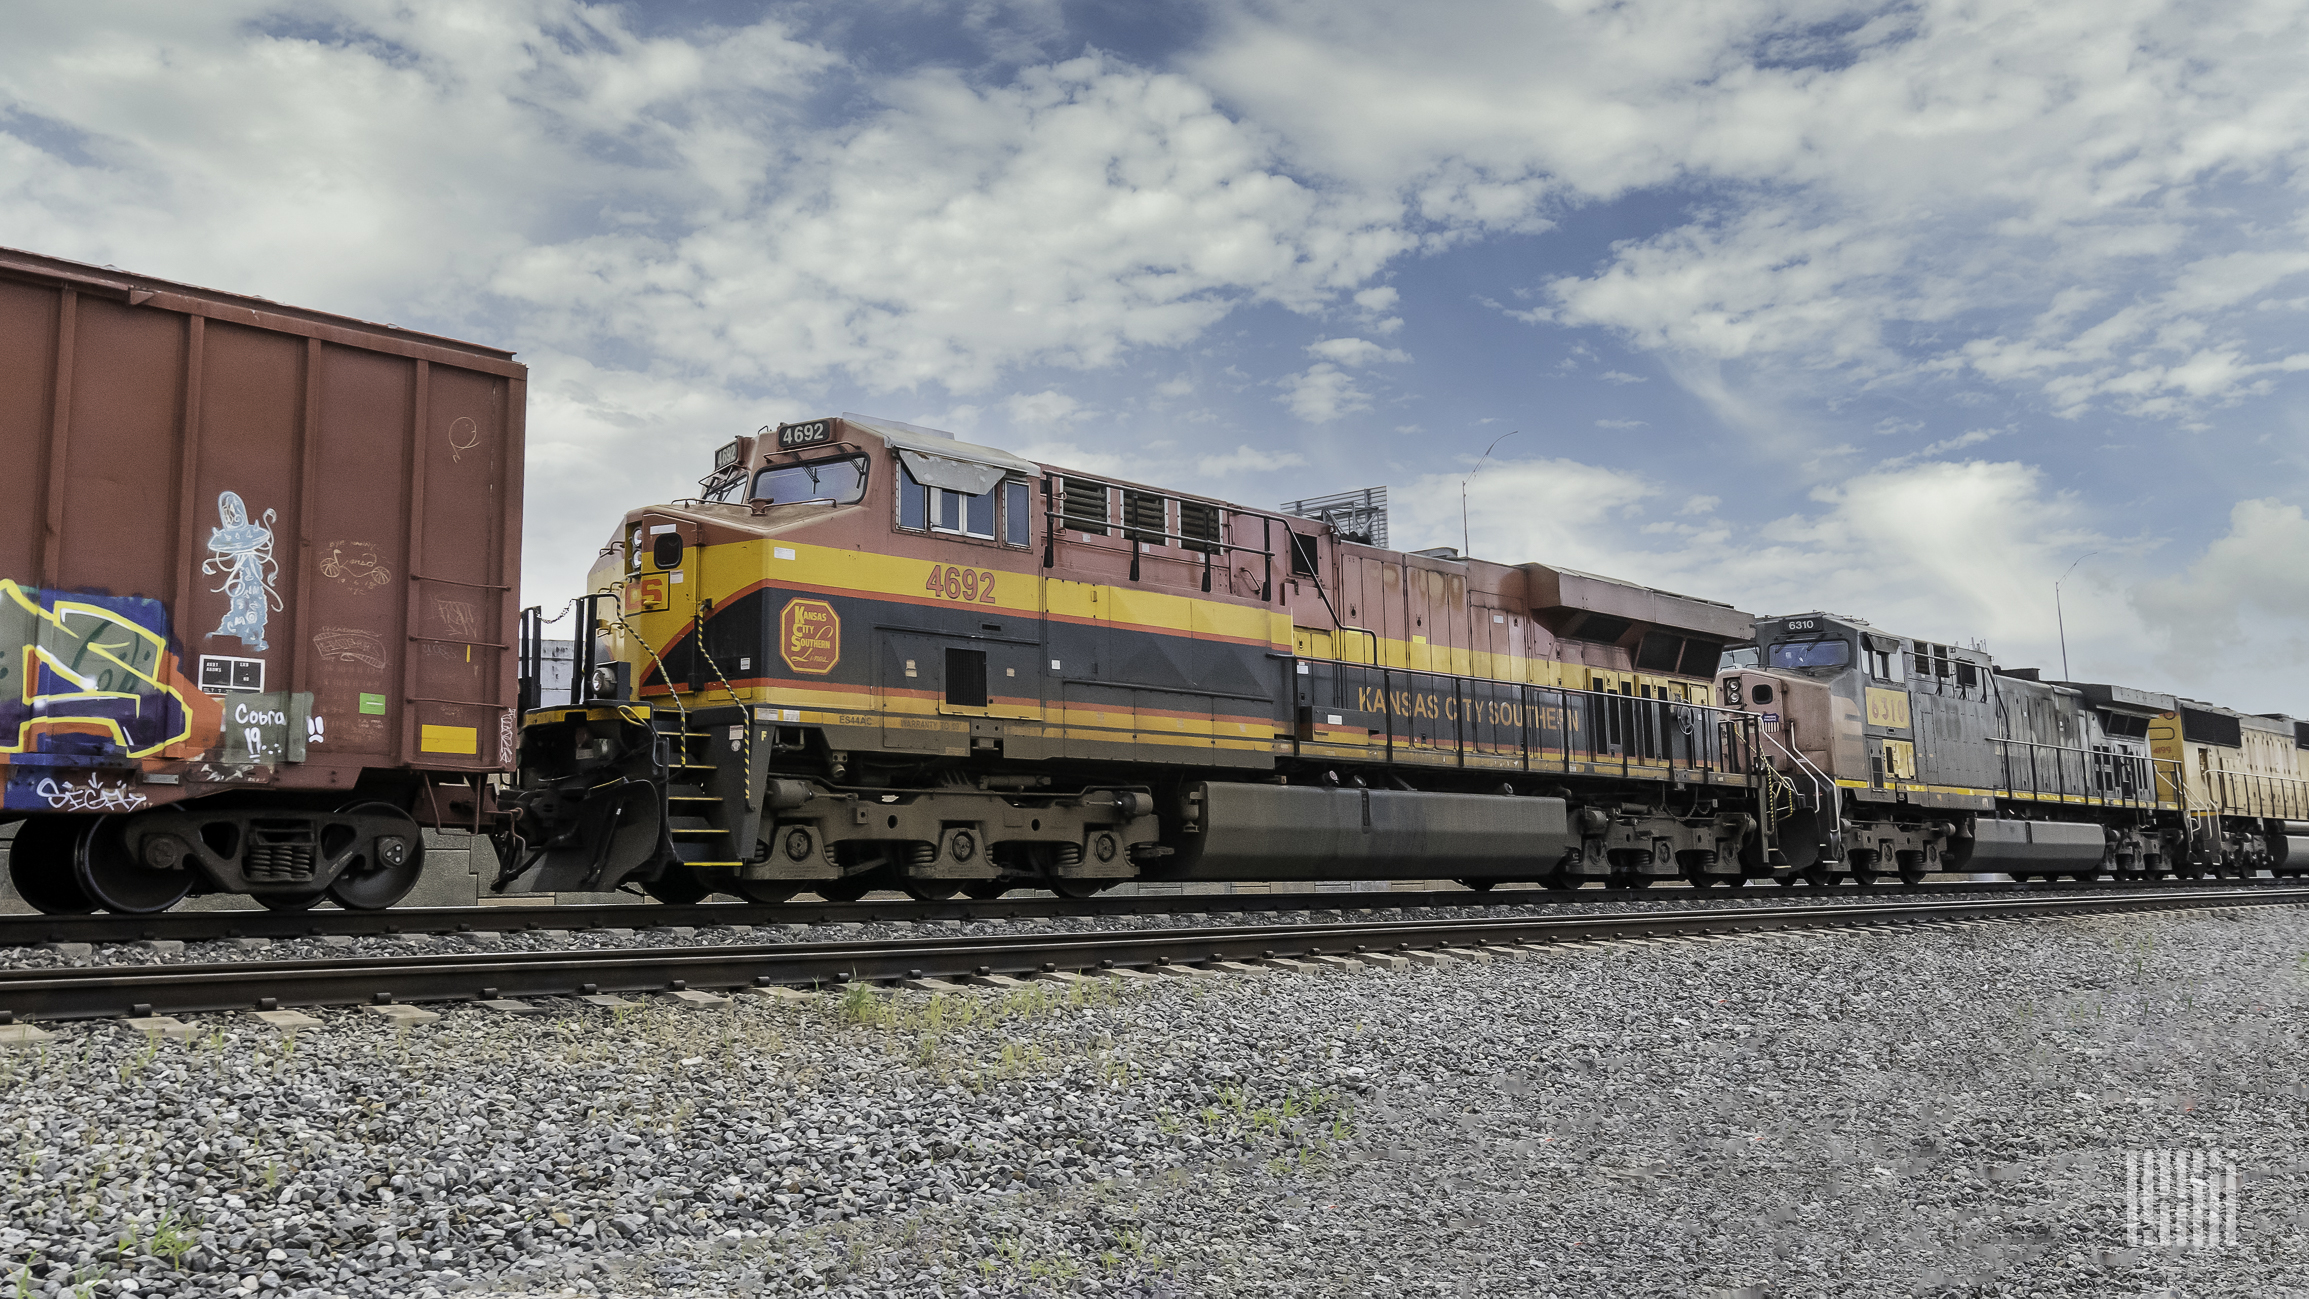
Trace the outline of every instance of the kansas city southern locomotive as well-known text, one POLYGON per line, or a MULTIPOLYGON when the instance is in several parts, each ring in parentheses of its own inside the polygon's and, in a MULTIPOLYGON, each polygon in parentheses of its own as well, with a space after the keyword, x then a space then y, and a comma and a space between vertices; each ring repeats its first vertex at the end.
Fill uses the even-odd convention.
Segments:
POLYGON ((1018 886, 1082 895, 1126 881, 1460 880, 1469 885, 1828 884, 1950 872, 2053 876, 2309 873, 2309 724, 2116 685, 2042 681, 1968 648, 1897 635, 1827 611, 1758 619, 1724 604, 1561 568, 1390 549, 1369 516, 1270 510, 1054 467, 894 421, 847 416, 784 424, 721 447, 698 498, 631 510, 608 537, 579 602, 578 673, 568 699, 540 698, 543 609, 516 610, 525 370, 502 351, 57 260, 0 251, 0 333, 23 359, 0 376, 0 450, 28 507, 0 519, 0 823, 19 822, 8 861, 18 894, 45 911, 157 911, 195 892, 245 892, 272 907, 393 905, 418 877, 427 825, 488 833, 502 893, 643 889, 661 898, 993 894, 1018 886))
POLYGON ((1218 880, 1381 879, 1416 874, 1469 882, 1736 878, 1770 860, 1758 723, 1715 704, 1713 677, 1723 646, 1748 638, 1752 620, 1727 606, 1537 564, 1514 566, 1365 545, 1321 521, 1072 473, 910 426, 851 416, 781 426, 723 448, 701 499, 630 512, 604 550, 585 603, 604 632, 587 699, 528 713, 503 887, 591 891, 633 880, 667 900, 723 891, 761 900, 895 887, 926 898, 1028 885, 1080 895, 1135 878, 1218 880))

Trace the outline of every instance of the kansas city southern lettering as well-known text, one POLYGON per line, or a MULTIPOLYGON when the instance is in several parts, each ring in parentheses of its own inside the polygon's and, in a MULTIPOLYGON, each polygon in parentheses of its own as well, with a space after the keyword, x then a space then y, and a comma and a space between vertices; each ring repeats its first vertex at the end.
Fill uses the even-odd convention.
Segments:
MULTIPOLYGON (((1425 718, 1456 722, 1463 719, 1480 726, 1523 727, 1528 723, 1546 731, 1560 731, 1566 726, 1566 712, 1560 705, 1529 707, 1516 700, 1466 700, 1432 691, 1386 690, 1374 687, 1357 687, 1355 709, 1365 712, 1385 711, 1402 718, 1425 718)), ((1568 717, 1570 731, 1577 733, 1582 728, 1577 712, 1568 717)))
POLYGON ((840 656, 840 623, 838 614, 830 604, 822 600, 795 598, 785 605, 780 617, 780 652, 786 663, 796 672, 822 675, 830 672, 837 666, 840 656))

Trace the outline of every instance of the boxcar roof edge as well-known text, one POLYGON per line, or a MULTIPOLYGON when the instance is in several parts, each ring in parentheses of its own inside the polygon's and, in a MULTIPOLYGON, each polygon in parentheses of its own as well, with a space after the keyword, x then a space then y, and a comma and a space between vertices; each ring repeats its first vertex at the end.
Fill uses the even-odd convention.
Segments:
POLYGON ((283 304, 259 297, 216 290, 0 246, 0 278, 23 278, 116 296, 133 306, 149 304, 183 313, 412 358, 440 362, 510 378, 525 378, 528 368, 511 351, 388 324, 283 304))

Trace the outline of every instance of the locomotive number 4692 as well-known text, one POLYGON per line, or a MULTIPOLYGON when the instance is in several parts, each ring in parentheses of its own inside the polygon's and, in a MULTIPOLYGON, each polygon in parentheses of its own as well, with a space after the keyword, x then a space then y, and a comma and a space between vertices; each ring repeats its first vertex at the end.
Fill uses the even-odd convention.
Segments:
POLYGON ((926 591, 935 596, 962 602, 995 603, 996 574, 991 571, 933 565, 925 585, 926 591))

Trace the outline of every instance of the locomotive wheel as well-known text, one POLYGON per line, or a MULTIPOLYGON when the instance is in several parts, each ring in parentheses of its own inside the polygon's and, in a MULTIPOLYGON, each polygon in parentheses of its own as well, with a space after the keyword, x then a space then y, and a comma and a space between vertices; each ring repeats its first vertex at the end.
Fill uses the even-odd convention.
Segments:
POLYGON ((1783 888, 1792 889, 1809 882, 1801 873, 1792 873, 1776 878, 1776 882, 1783 888))
POLYGON ((1718 882, 1718 878, 1704 871, 1695 871, 1686 878, 1691 887, 1698 890, 1704 890, 1712 887, 1718 882))
POLYGON ((1835 885, 1836 875, 1830 868, 1824 865, 1815 865, 1799 873, 1805 883, 1817 888, 1827 888, 1835 885))
POLYGON ((1073 899, 1088 898, 1113 886, 1118 881, 1079 879, 1054 879, 1048 882, 1056 896, 1073 899))
POLYGON ((835 880, 818 882, 811 887, 823 899, 830 902, 845 903, 858 901, 875 886, 870 877, 873 872, 863 872, 835 880))
POLYGON ((1497 881, 1493 879, 1483 878, 1465 879, 1456 881, 1471 891, 1478 892, 1490 892, 1495 886, 1497 881))
POLYGON ((799 885, 790 881, 768 880, 748 880, 740 878, 734 881, 729 888, 739 896, 749 902, 765 904, 775 904, 789 901, 799 890, 799 885))
POLYGON ((403 810, 388 803, 366 802, 341 809, 346 814, 385 815, 397 819, 401 825, 372 839, 327 887, 328 895, 346 910, 383 910, 401 901, 422 877, 424 852, 422 834, 415 820, 403 810))
POLYGON ((992 900, 1002 897, 1010 885, 998 880, 991 881, 976 881, 965 884, 962 891, 967 896, 975 900, 992 900))
POLYGON ((642 888, 650 896, 667 905, 685 906, 698 904, 711 894, 712 888, 689 867, 680 865, 668 865, 655 880, 642 882, 642 888))
POLYGON ((116 914, 150 914, 170 909, 186 896, 192 883, 192 870, 182 865, 175 869, 154 869, 136 857, 129 847, 124 831, 126 818, 117 814, 96 817, 79 838, 73 860, 74 876, 83 894, 98 906, 116 914))
POLYGON ((318 890, 307 893, 259 893, 250 895, 268 910, 280 912, 299 912, 311 909, 327 895, 327 890, 318 890))
POLYGON ((1923 882, 1928 872, 1921 868, 1906 868, 1898 872, 1901 882, 1908 886, 1917 886, 1923 882))
POLYGON ((71 859, 83 827, 76 818, 42 817, 25 822, 19 829, 9 851, 10 880, 19 896, 39 912, 50 915, 74 915, 94 912, 96 905, 81 888, 71 859))
POLYGON ((960 882, 948 880, 919 880, 909 879, 901 887, 909 898, 919 902, 932 902, 950 900, 961 892, 960 882))

